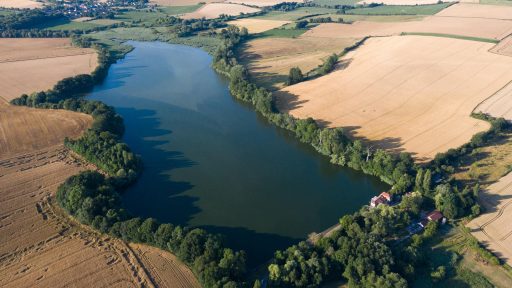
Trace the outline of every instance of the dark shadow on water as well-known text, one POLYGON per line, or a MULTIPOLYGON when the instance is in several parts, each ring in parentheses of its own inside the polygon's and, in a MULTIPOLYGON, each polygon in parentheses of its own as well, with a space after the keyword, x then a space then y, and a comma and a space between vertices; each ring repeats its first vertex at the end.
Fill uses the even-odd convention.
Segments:
POLYGON ((269 233, 258 233, 248 229, 242 228, 211 226, 201 226, 198 228, 202 228, 212 233, 223 235, 227 246, 235 250, 243 250, 247 253, 248 267, 249 269, 253 269, 265 262, 269 261, 277 250, 283 250, 292 245, 296 244, 304 239, 291 238, 269 233), (247 247, 251 247, 251 249, 247 249, 247 247))
POLYGON ((159 147, 167 141, 150 139, 154 137, 159 137, 172 134, 172 130, 161 129, 159 120, 153 110, 140 110, 132 108, 118 108, 117 112, 122 115, 125 120, 125 125, 131 129, 126 132, 124 139, 135 153, 145 155, 144 161, 144 170, 137 183, 126 191, 124 197, 125 207, 133 214, 138 216, 155 218, 162 222, 169 222, 182 225, 192 219, 194 215, 202 211, 195 204, 197 198, 182 194, 193 187, 191 182, 172 181, 172 170, 189 167, 199 164, 187 158, 179 151, 168 151, 159 147))

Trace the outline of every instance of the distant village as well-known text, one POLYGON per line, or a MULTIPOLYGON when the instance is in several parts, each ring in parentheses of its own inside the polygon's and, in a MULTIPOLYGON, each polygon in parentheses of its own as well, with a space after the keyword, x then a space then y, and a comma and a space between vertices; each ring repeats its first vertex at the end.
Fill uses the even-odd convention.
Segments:
POLYGON ((133 9, 139 9, 148 7, 148 0, 117 0, 95 1, 88 1, 78 0, 74 1, 68 0, 56 0, 55 3, 46 6, 42 9, 45 13, 54 15, 57 14, 61 14, 71 19, 74 19, 84 17, 107 18, 114 18, 115 12, 120 9, 132 8, 133 9))

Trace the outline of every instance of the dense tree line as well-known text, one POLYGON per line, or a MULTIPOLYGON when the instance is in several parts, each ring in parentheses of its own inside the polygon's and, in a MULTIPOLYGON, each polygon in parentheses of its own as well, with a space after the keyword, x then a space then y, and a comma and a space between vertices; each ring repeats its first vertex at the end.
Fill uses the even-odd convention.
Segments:
POLYGON ((110 234, 126 241, 151 245, 172 252, 191 268, 205 287, 215 287, 234 288, 242 286, 246 271, 245 264, 246 260, 244 251, 234 251, 223 246, 221 238, 217 235, 210 234, 201 229, 190 229, 168 223, 162 224, 151 218, 144 219, 131 217, 121 206, 121 197, 112 182, 113 178, 107 178, 98 172, 86 171, 67 179, 57 190, 57 200, 61 207, 83 224, 90 225, 102 232, 110 234))
POLYGON ((4 15, 0 15, 0 31, 10 30, 14 30, 29 29, 35 28, 42 23, 58 19, 64 16, 60 14, 48 14, 38 9, 33 9, 29 10, 22 10, 12 13, 8 13, 4 15))
MULTIPOLYGON (((293 132, 300 141, 311 144, 317 151, 329 157, 333 163, 353 168, 378 177, 392 186, 391 192, 401 195, 409 191, 417 191, 401 197, 403 202, 397 207, 384 206, 374 210, 363 208, 360 212, 346 216, 341 220, 342 229, 331 237, 325 238, 316 245, 299 244, 285 251, 277 252, 269 269, 271 284, 276 287, 316 287, 324 281, 341 276, 349 281, 349 287, 405 287, 408 280, 412 280, 417 267, 427 266, 423 242, 434 235, 438 227, 435 223, 429 224, 423 233, 401 242, 397 240, 404 236, 405 227, 411 223, 411 219, 418 219, 421 210, 438 209, 451 219, 479 214, 479 207, 476 201, 479 187, 462 187, 434 179, 440 166, 450 162, 451 158, 444 155, 438 156, 431 167, 421 168, 415 164, 409 153, 392 154, 383 150, 364 146, 360 140, 351 140, 342 128, 322 128, 312 119, 297 119, 290 115, 277 112, 270 92, 251 83, 248 71, 242 66, 238 64, 235 53, 236 46, 245 38, 246 33, 241 33, 234 27, 224 34, 224 42, 214 55, 214 68, 230 77, 230 91, 235 97, 253 104, 256 110, 264 115, 270 121, 278 126, 293 132)), ((509 124, 501 120, 497 120, 492 123, 493 128, 489 131, 475 136, 469 145, 475 145, 485 142, 492 134, 503 129, 509 124)), ((320 67, 326 72, 332 70, 339 56, 333 55, 320 67)), ((439 279, 443 277, 443 267, 432 267, 431 279, 439 279)), ((367 39, 363 39, 344 51, 345 53, 356 48, 367 39)))

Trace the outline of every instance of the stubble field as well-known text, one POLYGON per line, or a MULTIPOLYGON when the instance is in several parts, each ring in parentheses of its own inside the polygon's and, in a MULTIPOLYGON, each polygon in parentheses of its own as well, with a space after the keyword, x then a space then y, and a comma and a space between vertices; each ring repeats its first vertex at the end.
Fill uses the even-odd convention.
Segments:
POLYGON ((512 33, 512 21, 507 20, 475 18, 447 17, 430 16, 418 21, 400 22, 379 22, 359 21, 352 24, 346 24, 328 23, 322 24, 308 31, 303 35, 309 37, 336 38, 353 37, 376 36, 387 36, 398 35, 403 32, 414 33, 428 33, 447 34, 490 39, 500 40, 506 37, 512 33))
POLYGON ((309 37, 300 37, 298 38, 266 38, 253 40, 249 42, 243 47, 243 51, 241 57, 241 61, 246 64, 255 82, 260 85, 273 90, 283 88, 287 79, 289 70, 294 67, 299 67, 304 74, 320 65, 324 59, 333 53, 341 53, 344 49, 358 40, 353 38, 339 39, 333 39, 327 38, 317 39, 309 37))
POLYGON ((77 48, 72 46, 69 39, 44 38, 36 39, 21 39, 5 38, 0 40, 0 84, 0 100, 8 101, 21 95, 50 89, 60 80, 64 78, 80 74, 87 74, 92 72, 97 65, 97 53, 92 49, 77 48))
POLYGON ((7 8, 29 9, 42 8, 43 4, 44 3, 31 0, 0 0, 0 7, 7 8))
POLYGON ((512 218, 512 184, 512 173, 507 174, 496 183, 491 185, 481 193, 479 201, 487 211, 473 220, 467 225, 471 230, 472 234, 488 249, 495 254, 509 265, 512 265, 512 247, 510 244, 510 237, 512 234, 512 222, 508 219, 512 218))
POLYGON ((226 23, 229 24, 234 25, 238 27, 244 27, 248 29, 248 32, 252 34, 259 33, 276 28, 280 27, 286 24, 291 23, 290 21, 270 20, 263 19, 249 18, 240 19, 228 22, 226 23))
POLYGON ((425 161, 433 158, 436 154, 461 145, 469 141, 473 135, 489 128, 488 123, 470 117, 471 112, 482 101, 507 84, 512 78, 512 58, 487 52, 494 44, 445 38, 417 36, 395 36, 391 37, 371 39, 358 49, 343 59, 348 67, 317 79, 297 84, 283 89, 277 96, 277 104, 279 109, 300 118, 312 117, 331 127, 344 127, 355 136, 373 141, 377 146, 396 151, 409 151, 418 161, 425 161))
POLYGON ((203 6, 197 10, 193 12, 185 14, 179 18, 186 19, 198 19, 203 18, 210 19, 217 18, 221 15, 225 15, 236 16, 240 15, 242 13, 254 13, 260 11, 260 9, 246 6, 237 4, 221 3, 211 3, 203 6))

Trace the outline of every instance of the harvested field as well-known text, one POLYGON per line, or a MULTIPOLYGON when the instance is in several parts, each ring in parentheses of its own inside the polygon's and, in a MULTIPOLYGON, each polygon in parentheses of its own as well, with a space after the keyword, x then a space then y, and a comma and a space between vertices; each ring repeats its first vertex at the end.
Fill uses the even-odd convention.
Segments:
POLYGON ((343 61, 348 67, 317 79, 297 84, 283 89, 277 96, 277 105, 280 110, 301 118, 312 117, 330 127, 344 127, 356 137, 373 141, 377 146, 396 151, 409 151, 419 161, 431 160, 436 154, 461 145, 469 141, 473 135, 489 128, 488 123, 470 117, 471 112, 482 101, 506 85, 512 78, 512 58, 487 52, 493 45, 488 43, 434 37, 414 36, 396 36, 371 39, 358 49, 344 57, 343 61))
MULTIPOLYGON (((439 2, 436 0, 366 0, 362 1, 356 3, 358 4, 366 4, 377 3, 381 3, 385 5, 423 5, 432 4, 436 4, 439 2)), ((445 0, 447 1, 442 1, 445 2, 456 2, 456 0, 445 0)))
POLYGON ((31 9, 40 8, 44 5, 42 4, 44 3, 31 0, 0 0, 0 7, 7 8, 12 8, 27 9, 25 8, 31 9))
POLYGON ((436 16, 451 17, 483 18, 499 19, 508 20, 512 20, 512 7, 495 6, 491 5, 485 5, 461 3, 462 4, 456 4, 449 7, 436 14, 436 16))
POLYGON ((353 44, 357 40, 352 38, 342 39, 317 38, 305 37, 293 38, 270 38, 256 39, 249 42, 243 49, 241 61, 249 66, 248 68, 256 83, 265 87, 272 89, 278 89, 283 87, 288 77, 289 70, 294 67, 299 67, 304 74, 320 65, 325 58, 333 53, 338 53, 342 52, 344 48, 353 44))
POLYGON ((88 49, 72 47, 69 39, 55 38, 42 38, 21 39, 5 38, 0 40, 0 100, 8 101, 21 95, 49 89, 60 80, 64 78, 80 74, 90 73, 97 67, 97 53, 92 49, 88 49))
MULTIPOLYGON (((122 241, 100 235, 71 221, 52 203, 56 189, 64 180, 82 170, 95 168, 76 159, 62 144, 52 145, 53 141, 47 142, 48 135, 34 133, 33 137, 26 138, 20 137, 23 141, 18 143, 25 149, 17 149, 15 153, 0 151, 0 287, 155 287, 154 279, 165 279, 166 284, 161 287, 196 287, 194 286, 182 286, 183 278, 188 268, 177 261, 170 269, 166 266, 165 274, 159 270, 158 261, 154 268, 147 268, 139 259, 145 255, 139 255, 122 241), (49 145, 40 150, 31 149, 45 143, 49 145)), ((1 120, 3 126, 14 127, 15 125, 3 121, 16 121, 21 114, 30 114, 34 111, 48 113, 64 111, 26 109, 1 120)), ((166 251, 150 252, 164 259, 174 259, 166 251)), ((67 136, 73 136, 74 131, 81 132, 87 127, 75 126, 67 136)), ((39 130, 33 127, 43 122, 35 120, 27 124, 31 130, 39 130)), ((14 107, 2 104, 7 109, 22 109, 25 107, 14 107)), ((187 283, 193 283, 194 277, 187 275, 187 283)), ((7 136, 8 145, 13 145, 10 140, 18 138, 7 136)), ((24 128, 19 128, 19 134, 24 135, 24 128)), ((62 143, 62 135, 54 135, 62 143)), ((74 112, 75 115, 64 115, 79 117, 83 115, 74 112)), ((10 111, 2 110, 0 116, 10 111)), ((57 128, 63 130, 66 126, 57 128)))
POLYGON ((509 174, 500 179, 500 181, 490 186, 482 192, 479 198, 480 204, 484 207, 486 212, 466 225, 471 229, 472 234, 478 239, 480 243, 509 265, 512 265, 512 245, 510 245, 510 237, 512 234, 512 204, 512 177, 512 173, 509 174))
POLYGON ((475 112, 482 112, 490 115, 497 118, 502 117, 508 120, 512 120, 512 84, 510 83, 506 86, 500 90, 491 97, 487 99, 478 106, 475 110, 475 112))
POLYGON ((226 2, 232 3, 241 4, 258 7, 262 7, 271 6, 281 3, 286 2, 293 2, 302 3, 305 1, 301 0, 295 0, 291 1, 281 0, 226 0, 226 2))
POLYGON ((288 21, 270 20, 250 18, 243 18, 245 19, 240 19, 228 22, 228 24, 234 25, 239 27, 243 27, 247 28, 249 33, 253 34, 255 33, 259 33, 276 28, 292 22, 288 21))
POLYGON ((237 16, 243 13, 254 13, 260 11, 260 9, 237 4, 217 3, 211 3, 203 6, 194 12, 185 14, 180 18, 185 19, 203 18, 210 19, 217 18, 221 15, 237 16))
POLYGON ((136 244, 131 244, 129 245, 138 256, 141 262, 148 271, 157 287, 193 288, 200 288, 201 286, 196 279, 192 271, 173 255, 156 248, 144 245, 136 244))
POLYGON ((65 137, 77 137, 89 126, 92 121, 91 116, 64 110, 44 110, 0 104, 0 157, 17 153, 37 150, 63 143, 65 137))
POLYGON ((67 286, 80 287, 139 287, 150 284, 135 258, 121 241, 107 239, 98 235, 79 230, 56 213, 51 203, 51 198, 59 184, 72 175, 88 167, 74 159, 62 145, 58 145, 37 151, 7 157, 0 159, 0 286, 19 287, 63 287, 67 286))
POLYGON ((497 45, 490 50, 491 52, 495 53, 512 57, 512 36, 509 36, 504 39, 500 41, 497 45))
POLYGON ((493 19, 444 17, 430 16, 420 21, 398 22, 356 22, 350 25, 344 24, 328 23, 322 24, 306 32, 303 36, 316 37, 341 38, 350 37, 360 38, 366 36, 383 36, 398 35, 403 32, 436 33, 458 35, 469 37, 476 37, 500 40, 512 33, 512 21, 493 19))

